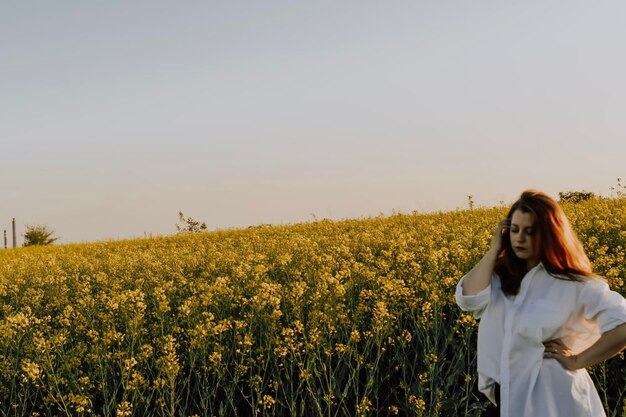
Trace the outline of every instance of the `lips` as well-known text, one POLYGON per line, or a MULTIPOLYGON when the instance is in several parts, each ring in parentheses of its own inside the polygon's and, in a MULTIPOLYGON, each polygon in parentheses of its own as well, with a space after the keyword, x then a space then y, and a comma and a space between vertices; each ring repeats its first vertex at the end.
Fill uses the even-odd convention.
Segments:
POLYGON ((517 246, 516 248, 515 246, 515 250, 521 252, 525 251, 526 249, 527 248, 517 246))

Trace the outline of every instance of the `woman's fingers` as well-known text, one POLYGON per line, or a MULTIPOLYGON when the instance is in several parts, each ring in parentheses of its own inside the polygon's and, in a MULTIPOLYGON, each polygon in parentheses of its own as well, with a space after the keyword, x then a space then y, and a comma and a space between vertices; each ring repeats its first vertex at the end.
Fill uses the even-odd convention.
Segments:
POLYGON ((544 343, 544 357, 557 358, 567 358, 572 356, 572 352, 567 345, 564 344, 561 339, 553 339, 555 340, 548 341, 544 343))
POLYGON ((544 343, 545 351, 551 353, 557 353, 559 349, 563 348, 554 340, 552 341, 546 342, 544 343))
POLYGON ((568 349, 568 347, 563 343, 561 339, 554 339, 546 342, 544 342, 544 346, 557 347, 565 349, 568 349))
POLYGON ((558 351, 558 349, 556 345, 550 344, 552 345, 545 345, 545 349, 544 351, 548 353, 557 353, 558 351))
POLYGON ((495 230, 492 242, 492 245, 497 251, 501 250, 502 246, 503 232, 504 229, 510 227, 510 220, 506 219, 504 219, 498 223, 496 230, 495 230))

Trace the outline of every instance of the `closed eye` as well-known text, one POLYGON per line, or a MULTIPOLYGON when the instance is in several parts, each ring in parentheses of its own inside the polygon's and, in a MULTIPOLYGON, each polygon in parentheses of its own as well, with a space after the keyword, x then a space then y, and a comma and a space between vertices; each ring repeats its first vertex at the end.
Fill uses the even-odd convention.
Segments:
MULTIPOLYGON (((535 230, 529 227, 523 230, 525 234, 529 235, 533 235, 535 230)), ((511 228, 511 233, 515 233, 516 234, 520 232, 520 229, 516 228, 511 228)))

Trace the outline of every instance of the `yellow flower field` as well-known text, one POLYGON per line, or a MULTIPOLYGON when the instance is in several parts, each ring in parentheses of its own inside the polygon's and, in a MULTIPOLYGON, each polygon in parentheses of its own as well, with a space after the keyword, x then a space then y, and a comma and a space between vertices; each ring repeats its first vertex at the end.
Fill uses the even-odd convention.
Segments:
MULTIPOLYGON (((299 415, 336 416, 400 415, 421 416, 478 416, 487 401, 476 391, 475 358, 476 320, 460 311, 454 303, 454 286, 487 250, 495 224, 506 214, 506 207, 421 215, 417 214, 344 221, 322 221, 288 226, 262 227, 138 240, 0 250, 0 416, 276 416, 299 415)), ((626 295, 626 199, 599 199, 563 206, 598 272, 606 277, 612 288, 626 295)), ((591 370, 610 416, 626 417, 626 369, 622 355, 591 370)))

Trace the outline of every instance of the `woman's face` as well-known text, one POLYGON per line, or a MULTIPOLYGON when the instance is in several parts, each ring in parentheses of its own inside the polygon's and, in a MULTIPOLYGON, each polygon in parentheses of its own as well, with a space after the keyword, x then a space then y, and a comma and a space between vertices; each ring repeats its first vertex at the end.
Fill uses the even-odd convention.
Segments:
POLYGON ((511 218, 510 235, 510 242, 515 255, 519 258, 526 261, 528 270, 535 266, 539 263, 539 242, 537 238, 535 224, 535 219, 533 214, 529 212, 524 212, 518 209, 514 211, 511 218))

